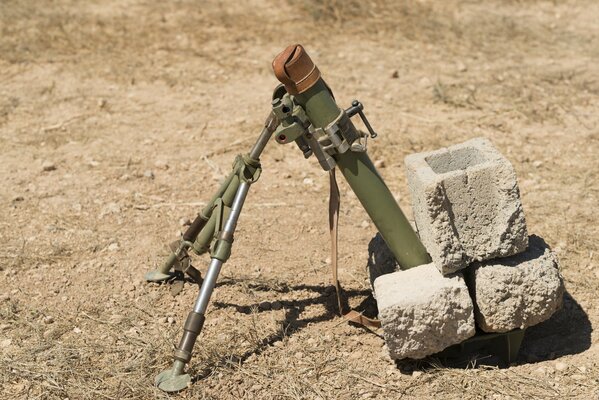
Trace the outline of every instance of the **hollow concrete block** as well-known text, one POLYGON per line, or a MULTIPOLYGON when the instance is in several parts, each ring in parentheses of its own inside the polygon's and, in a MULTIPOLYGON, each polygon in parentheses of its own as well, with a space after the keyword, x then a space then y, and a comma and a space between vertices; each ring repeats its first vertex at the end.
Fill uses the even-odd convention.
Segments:
POLYGON ((559 269, 557 257, 540 237, 532 235, 529 240, 529 247, 525 252, 507 258, 497 259, 471 265, 465 275, 473 297, 475 306, 475 318, 478 325, 484 332, 505 332, 518 328, 527 328, 549 319, 557 309, 561 306, 565 288, 559 269))
POLYGON ((419 359, 438 352, 452 345, 459 343, 475 334, 473 306, 467 287, 461 274, 457 273, 450 276, 442 276, 434 265, 431 263, 406 270, 380 275, 374 282, 379 314, 387 347, 392 359, 414 358, 419 359))
POLYGON ((467 267, 472 262, 513 255, 525 250, 528 242, 527 230, 514 169, 508 160, 486 138, 476 138, 460 144, 434 151, 409 155, 405 159, 415 221, 420 238, 432 257, 434 263, 444 275, 467 267))

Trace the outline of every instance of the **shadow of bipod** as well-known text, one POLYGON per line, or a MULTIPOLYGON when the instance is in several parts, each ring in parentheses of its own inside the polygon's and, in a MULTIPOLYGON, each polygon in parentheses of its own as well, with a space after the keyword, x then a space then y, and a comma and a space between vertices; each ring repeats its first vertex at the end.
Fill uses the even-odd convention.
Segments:
MULTIPOLYGON (((300 285, 292 286, 282 285, 278 289, 266 284, 244 282, 250 289, 283 293, 305 290, 316 292, 320 296, 296 300, 277 300, 285 311, 285 316, 282 322, 283 326, 277 333, 265 337, 253 348, 241 354, 224 356, 219 360, 202 367, 193 377, 194 382, 207 377, 217 368, 222 366, 243 364, 251 355, 259 355, 270 346, 284 338, 300 331, 310 324, 332 320, 339 316, 334 286, 300 285), (303 319, 299 318, 306 308, 314 305, 322 305, 326 310, 318 316, 303 319)), ((368 296, 355 309, 369 316, 377 316, 376 302, 373 298, 370 290, 342 290, 342 305, 345 310, 349 310, 349 298, 368 296)), ((216 308, 234 308, 237 312, 248 315, 255 312, 259 313, 271 311, 260 308, 260 304, 242 305, 227 302, 213 301, 212 306, 216 308)), ((235 285, 243 280, 225 279, 217 284, 217 286, 235 285)), ((367 328, 350 322, 351 325, 361 328, 375 335, 380 336, 367 328)))

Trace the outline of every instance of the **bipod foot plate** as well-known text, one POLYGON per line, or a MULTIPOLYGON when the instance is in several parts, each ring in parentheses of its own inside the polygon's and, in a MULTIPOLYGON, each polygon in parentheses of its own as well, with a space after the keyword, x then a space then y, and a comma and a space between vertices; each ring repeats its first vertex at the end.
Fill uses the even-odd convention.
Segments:
POLYGON ((172 278, 174 275, 174 273, 163 273, 157 269, 148 272, 144 275, 144 279, 148 282, 162 282, 172 278))
POLYGON ((155 385, 160 389, 166 392, 178 392, 188 387, 192 380, 190 375, 183 372, 184 364, 180 361, 175 361, 172 368, 164 371, 155 377, 155 385))

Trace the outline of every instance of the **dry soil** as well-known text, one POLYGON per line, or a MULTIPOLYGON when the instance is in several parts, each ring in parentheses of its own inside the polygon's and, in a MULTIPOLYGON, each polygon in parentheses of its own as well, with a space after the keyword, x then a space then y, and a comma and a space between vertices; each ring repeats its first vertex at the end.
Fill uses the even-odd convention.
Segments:
MULTIPOLYGON (((407 214, 411 214, 402 160, 406 154, 450 145, 477 136, 487 137, 512 161, 517 172, 529 231, 544 238, 559 255, 568 293, 563 307, 552 319, 528 331, 519 359, 508 368, 482 367, 475 360, 466 368, 450 368, 433 360, 392 364, 384 355, 381 333, 348 325, 335 315, 335 298, 330 286, 327 211, 327 176, 313 159, 306 161, 295 147, 270 144, 263 157, 263 176, 252 188, 239 225, 233 256, 224 269, 190 367, 196 383, 174 398, 239 399, 386 399, 435 398, 462 399, 599 398, 599 338, 593 327, 599 324, 599 66, 599 3, 593 0, 537 1, 326 0, 268 1, 68 1, 3 0, 0 9, 0 399, 112 399, 171 398, 153 387, 153 377, 168 366, 184 319, 197 293, 196 285, 146 284, 142 275, 162 261, 171 242, 207 200, 236 155, 249 149, 268 112, 275 81, 270 68, 271 59, 289 43, 304 43, 343 106, 359 98, 380 137, 370 142, 370 153, 407 214)), ((373 312, 366 270, 367 246, 376 230, 346 185, 342 183, 340 276, 350 305, 373 312)), ((205 272, 206 257, 193 260, 205 272)))

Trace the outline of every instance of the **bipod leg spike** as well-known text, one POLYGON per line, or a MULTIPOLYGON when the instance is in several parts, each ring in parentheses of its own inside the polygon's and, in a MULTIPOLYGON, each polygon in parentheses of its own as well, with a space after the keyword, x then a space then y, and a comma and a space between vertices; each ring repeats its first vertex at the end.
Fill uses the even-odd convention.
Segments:
POLYGON ((172 252, 162 266, 154 270, 149 271, 144 275, 144 279, 148 282, 160 282, 165 281, 171 278, 173 274, 170 270, 172 266, 176 263, 177 259, 176 255, 172 252))
POLYGON ((180 240, 170 244, 171 253, 163 265, 156 269, 148 272, 144 275, 144 279, 149 282, 161 282, 169 279, 175 276, 175 273, 170 270, 174 267, 178 267, 180 270, 185 271, 190 263, 189 257, 187 251, 192 245, 191 241, 185 239, 185 237, 180 240))

